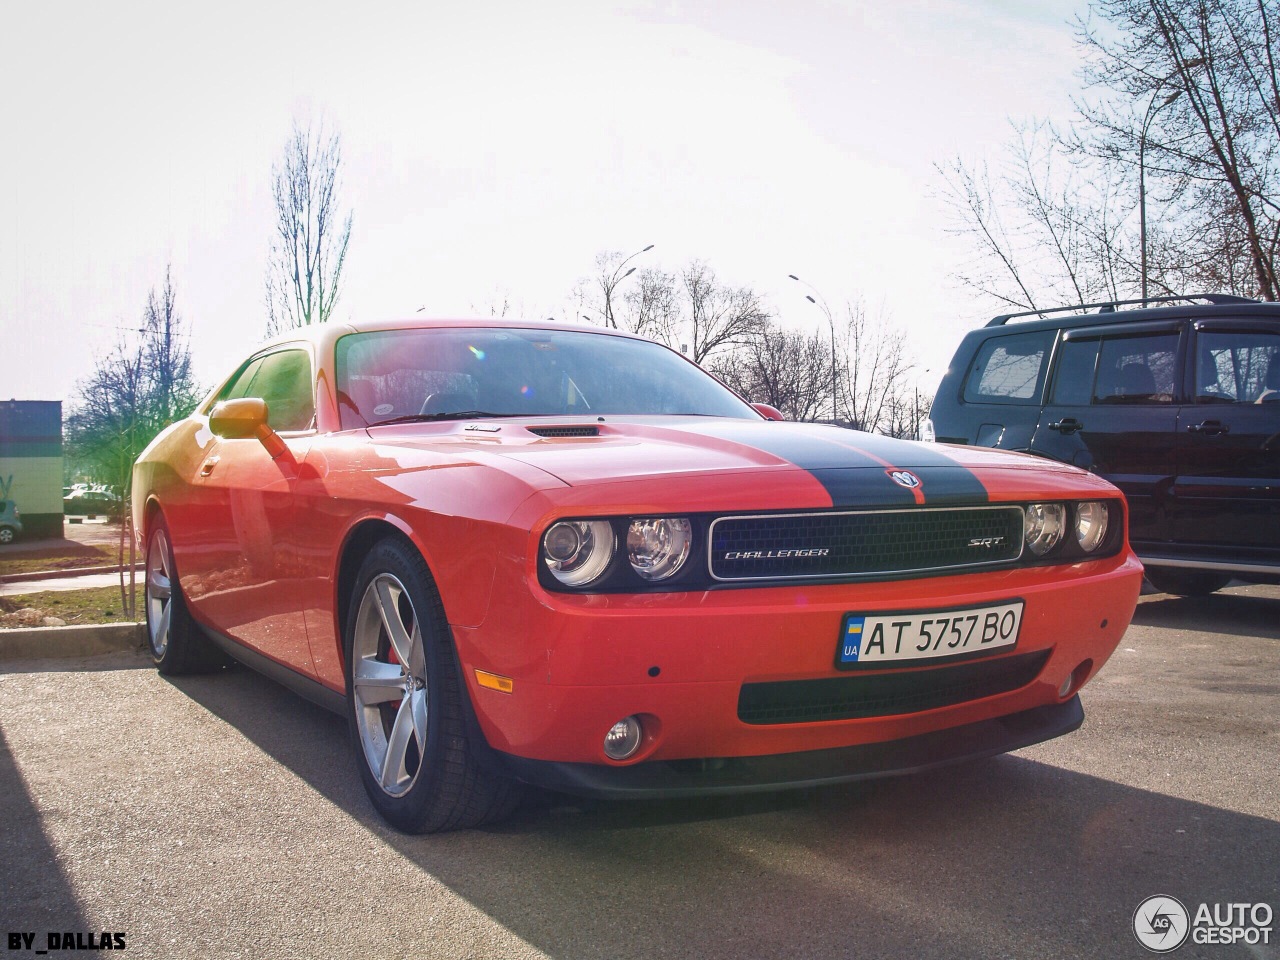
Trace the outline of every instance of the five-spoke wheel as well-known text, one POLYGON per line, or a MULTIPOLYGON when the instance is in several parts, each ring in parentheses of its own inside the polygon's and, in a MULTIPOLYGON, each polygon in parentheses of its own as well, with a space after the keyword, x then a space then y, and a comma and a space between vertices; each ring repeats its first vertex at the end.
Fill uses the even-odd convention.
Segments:
POLYGON ((175 564, 169 530, 162 516, 158 514, 150 520, 145 559, 144 608, 150 654, 162 674, 168 675, 209 671, 226 665, 231 662, 222 651, 215 647, 189 615, 181 590, 175 564))
POLYGON ((163 658, 168 648, 172 613, 172 572, 167 531, 161 526, 157 526, 152 535, 146 559, 145 597, 148 634, 152 655, 157 660, 163 658))
POLYGON ((352 657, 352 679, 356 721, 364 754, 382 790, 392 797, 402 797, 413 785, 421 769, 427 743, 428 693, 421 623, 403 583, 389 572, 376 575, 365 589, 355 621, 352 657))
POLYGON ((519 800, 519 785, 480 764, 476 752, 486 748, 478 735, 468 731, 466 698, 452 637, 436 585, 421 555, 403 538, 389 537, 375 544, 365 557, 352 589, 345 631, 349 719, 363 782, 371 801, 383 817, 403 831, 418 833, 469 827, 499 819, 509 814, 519 800))

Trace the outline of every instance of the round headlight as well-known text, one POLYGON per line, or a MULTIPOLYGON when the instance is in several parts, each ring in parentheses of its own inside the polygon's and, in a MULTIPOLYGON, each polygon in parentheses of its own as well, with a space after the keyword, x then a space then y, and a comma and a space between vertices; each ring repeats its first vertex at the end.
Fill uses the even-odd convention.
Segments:
POLYGON ((1086 501, 1077 504, 1075 511, 1075 536, 1082 549, 1086 552, 1092 553, 1103 543, 1108 529, 1109 511, 1106 503, 1098 501, 1086 501))
POLYGON ((614 553, 615 539, 611 525, 605 520, 591 521, 560 521, 549 528, 543 539, 543 559, 551 573, 564 585, 577 587, 587 585, 604 574, 614 553))
POLYGON ((1043 556, 1057 544, 1061 538, 1064 529, 1065 509, 1061 503, 1036 503, 1027 505, 1024 525, 1026 546, 1037 557, 1043 556))
POLYGON ((635 520, 629 525, 626 542, 629 562, 636 574, 645 580, 654 581, 668 578, 681 569, 689 554, 692 541, 691 523, 686 518, 653 518, 635 520))

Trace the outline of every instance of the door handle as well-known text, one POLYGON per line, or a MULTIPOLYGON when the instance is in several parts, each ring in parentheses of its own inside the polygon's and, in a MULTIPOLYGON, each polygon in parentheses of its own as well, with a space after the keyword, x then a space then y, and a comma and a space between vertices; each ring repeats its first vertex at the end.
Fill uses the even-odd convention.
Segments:
POLYGON ((1193 433, 1199 433, 1209 436, 1219 436, 1229 433, 1230 427, 1218 420, 1206 420, 1198 424, 1188 425, 1187 430, 1193 433))
POLYGON ((205 460, 200 469, 199 474, 201 478, 210 476, 221 459, 217 456, 211 456, 205 460))
POLYGON ((1072 418, 1064 418, 1060 420, 1048 424, 1048 429, 1060 432, 1065 435, 1070 435, 1084 428, 1084 424, 1076 419, 1072 418))

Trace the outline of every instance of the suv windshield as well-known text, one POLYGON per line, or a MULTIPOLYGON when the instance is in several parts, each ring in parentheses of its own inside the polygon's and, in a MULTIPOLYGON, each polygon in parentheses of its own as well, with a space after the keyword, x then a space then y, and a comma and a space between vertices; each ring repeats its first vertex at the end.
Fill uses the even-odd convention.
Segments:
POLYGON ((497 416, 695 415, 759 419, 755 411, 720 383, 677 354, 655 343, 600 333, 519 328, 434 328, 383 331, 349 335, 338 340, 335 359, 339 406, 344 430, 403 418, 497 416))

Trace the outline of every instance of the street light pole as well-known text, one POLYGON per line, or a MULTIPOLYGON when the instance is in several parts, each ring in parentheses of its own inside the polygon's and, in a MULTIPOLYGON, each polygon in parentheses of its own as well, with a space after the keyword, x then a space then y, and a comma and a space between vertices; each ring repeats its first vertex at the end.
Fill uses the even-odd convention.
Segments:
POLYGON ((1166 81, 1171 78, 1167 78, 1158 85, 1153 93, 1144 116, 1139 139, 1139 185, 1141 294, 1144 305, 1148 297, 1148 257, 1145 170, 1145 155, 1149 128, 1152 121, 1160 111, 1177 100, 1182 91, 1177 89, 1170 94, 1157 106, 1157 100, 1166 81))
POLYGON ((832 358, 831 357, 832 417, 833 424, 838 421, 837 401, 837 361, 834 318, 825 300, 817 289, 794 274, 788 274, 789 278, 794 280, 809 288, 817 296, 806 294, 805 298, 811 303, 820 308, 828 320, 830 330, 832 358))
POLYGON ((614 319, 612 308, 612 292, 620 282, 635 272, 636 267, 632 267, 624 273, 619 274, 622 269, 630 260, 639 255, 653 249, 654 243, 649 245, 625 258, 615 269, 604 284, 605 304, 605 318, 607 326, 616 329, 617 325, 614 319))

